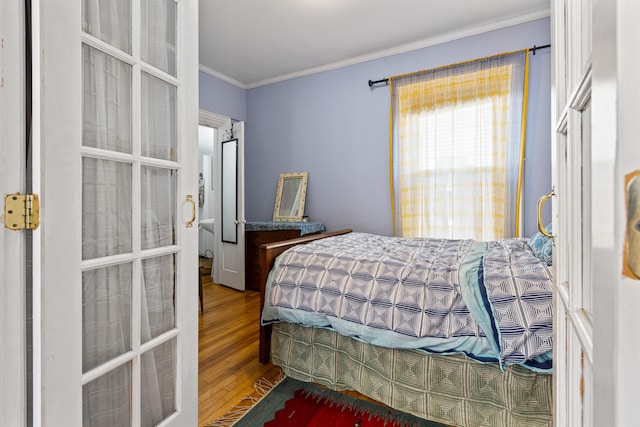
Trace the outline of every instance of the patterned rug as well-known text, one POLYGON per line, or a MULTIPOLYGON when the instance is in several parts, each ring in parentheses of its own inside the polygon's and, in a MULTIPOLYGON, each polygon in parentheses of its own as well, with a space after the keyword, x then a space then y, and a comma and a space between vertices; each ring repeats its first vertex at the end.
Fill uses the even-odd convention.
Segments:
MULTIPOLYGON (((254 427, 258 426, 271 427, 432 427, 447 427, 442 424, 425 420, 387 407, 338 393, 316 385, 302 382, 286 377, 274 386, 256 403, 249 407, 238 407, 226 416, 206 425, 216 427, 254 427)), ((265 382, 256 384, 256 390, 265 389, 265 382)))

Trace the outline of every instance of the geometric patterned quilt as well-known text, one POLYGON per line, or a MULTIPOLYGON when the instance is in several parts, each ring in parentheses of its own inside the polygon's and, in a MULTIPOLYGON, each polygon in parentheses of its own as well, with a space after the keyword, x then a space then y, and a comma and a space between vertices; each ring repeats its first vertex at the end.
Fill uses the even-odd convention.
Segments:
POLYGON ((286 375, 302 381, 319 383, 335 390, 354 390, 396 409, 448 425, 467 427, 487 426, 500 427, 550 427, 552 423, 552 376, 527 369, 517 365, 501 368, 498 363, 480 363, 460 354, 444 355, 430 354, 415 350, 390 349, 371 345, 322 328, 314 328, 284 322, 273 325, 271 354, 273 363, 281 367, 286 375))
POLYGON ((514 239, 485 243, 475 241, 428 238, 397 238, 361 233, 349 234, 318 240, 291 248, 278 257, 268 279, 262 324, 284 321, 310 326, 328 328, 371 344, 392 348, 420 349, 432 353, 462 353, 482 361, 499 361, 503 366, 531 362, 533 369, 546 370, 550 368, 551 354, 551 307, 550 270, 531 253, 525 242, 514 239))
POLYGON ((497 329, 499 344, 501 351, 501 362, 506 365, 527 363, 528 366, 540 369, 550 369, 550 353, 552 349, 552 274, 546 263, 534 255, 524 239, 504 239, 496 242, 489 242, 483 268, 484 283, 497 329))

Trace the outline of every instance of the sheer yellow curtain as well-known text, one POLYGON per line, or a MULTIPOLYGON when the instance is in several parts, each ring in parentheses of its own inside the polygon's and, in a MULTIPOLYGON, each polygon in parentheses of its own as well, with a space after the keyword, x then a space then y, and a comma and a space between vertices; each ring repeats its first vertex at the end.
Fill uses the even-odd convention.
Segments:
POLYGON ((391 113, 392 186, 394 213, 394 234, 405 237, 471 238, 484 241, 517 235, 517 210, 522 162, 524 118, 526 114, 526 77, 528 54, 526 50, 477 60, 404 76, 391 77, 392 108, 391 113))

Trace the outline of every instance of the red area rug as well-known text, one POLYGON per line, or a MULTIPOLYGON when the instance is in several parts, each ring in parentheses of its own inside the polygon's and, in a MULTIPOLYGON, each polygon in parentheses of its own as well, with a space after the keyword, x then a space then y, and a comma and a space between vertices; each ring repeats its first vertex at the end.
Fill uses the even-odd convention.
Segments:
POLYGON ((374 403, 352 397, 312 384, 301 382, 288 377, 272 388, 255 406, 237 409, 232 416, 217 420, 207 425, 218 427, 226 426, 241 427, 254 427, 258 426, 271 427, 426 427, 447 427, 442 424, 430 421, 374 403))
POLYGON ((321 397, 300 388, 294 392, 294 397, 286 401, 284 408, 276 412, 273 420, 265 423, 263 427, 297 427, 301 426, 314 427, 341 426, 358 427, 362 426, 373 427, 416 425, 401 421, 396 421, 393 411, 379 409, 372 411, 360 407, 361 401, 349 403, 323 396, 321 397))

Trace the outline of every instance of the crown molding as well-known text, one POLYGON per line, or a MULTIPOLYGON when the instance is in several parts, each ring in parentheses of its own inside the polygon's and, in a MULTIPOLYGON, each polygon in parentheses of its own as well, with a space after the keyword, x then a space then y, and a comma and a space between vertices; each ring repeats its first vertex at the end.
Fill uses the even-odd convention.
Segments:
POLYGON ((436 45, 476 35, 495 30, 506 28, 511 26, 549 17, 551 13, 549 9, 542 10, 500 21, 493 22, 489 24, 467 28, 460 30, 443 34, 435 37, 385 50, 340 61, 328 64, 278 76, 247 84, 245 89, 250 89, 287 80, 336 69, 365 62, 436 45))
POLYGON ((200 64, 199 70, 242 89, 251 89, 292 79, 328 71, 394 55, 437 45, 456 40, 532 21, 549 17, 551 9, 547 8, 537 11, 503 20, 493 22, 488 24, 471 27, 447 33, 434 37, 392 48, 323 65, 254 82, 247 84, 240 82, 204 65, 200 64))

